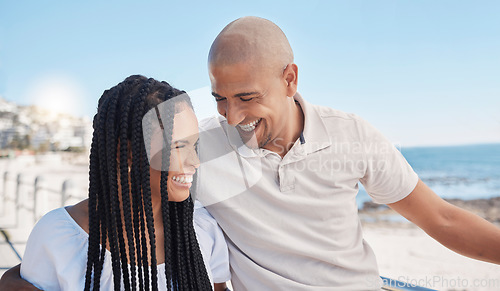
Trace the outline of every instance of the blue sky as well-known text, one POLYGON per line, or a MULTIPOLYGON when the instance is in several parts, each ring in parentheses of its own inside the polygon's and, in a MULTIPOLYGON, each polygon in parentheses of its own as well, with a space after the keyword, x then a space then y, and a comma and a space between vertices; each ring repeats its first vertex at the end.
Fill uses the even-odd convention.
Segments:
MULTIPOLYGON (((210 86, 206 65, 207 53, 214 38, 227 23, 241 16, 252 15, 268 18, 280 26, 290 40, 299 69, 299 91, 310 102, 356 113, 371 122, 393 141, 403 146, 426 145, 445 145, 500 142, 500 16, 500 1, 252 1, 236 2, 209 1, 168 3, 164 1, 0 1, 0 97, 21 104, 36 104, 68 111, 72 114, 94 116, 98 99, 104 90, 116 84, 130 74, 141 74, 166 81, 179 88, 189 91, 210 86)), ((213 110, 214 106, 210 96, 204 96, 201 108, 213 110)))

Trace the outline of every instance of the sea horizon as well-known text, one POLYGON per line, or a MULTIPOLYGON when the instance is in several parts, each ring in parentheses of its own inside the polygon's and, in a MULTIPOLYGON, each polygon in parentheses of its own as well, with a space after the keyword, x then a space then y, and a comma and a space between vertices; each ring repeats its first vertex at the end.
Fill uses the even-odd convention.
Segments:
MULTIPOLYGON (((479 199, 487 199, 500 196, 500 143, 479 143, 472 144, 441 146, 425 146, 403 147, 400 150, 403 155, 422 181, 428 185, 436 194, 443 198, 468 200, 479 199)), ((357 196, 357 200, 358 208, 362 208, 364 202, 372 201, 360 183, 360 190, 357 196)))

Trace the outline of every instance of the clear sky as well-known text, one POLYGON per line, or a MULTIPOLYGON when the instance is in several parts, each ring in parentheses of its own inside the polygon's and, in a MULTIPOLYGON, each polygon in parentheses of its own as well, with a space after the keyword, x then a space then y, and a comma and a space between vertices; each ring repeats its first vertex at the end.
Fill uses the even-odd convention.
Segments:
MULTIPOLYGON (((278 24, 289 38, 299 70, 299 91, 310 102, 356 113, 371 122, 393 141, 404 146, 423 145, 445 145, 500 142, 500 1, 216 1, 83 1, 0 1, 0 97, 21 104, 38 104, 80 115, 94 116, 98 99, 104 90, 113 86, 131 74, 139 74, 167 81, 176 87, 189 91, 201 88, 208 92, 209 81, 206 60, 211 43, 221 29, 234 19, 248 14, 267 18, 278 24)), ((204 110, 215 108, 211 96, 203 96, 204 110)))

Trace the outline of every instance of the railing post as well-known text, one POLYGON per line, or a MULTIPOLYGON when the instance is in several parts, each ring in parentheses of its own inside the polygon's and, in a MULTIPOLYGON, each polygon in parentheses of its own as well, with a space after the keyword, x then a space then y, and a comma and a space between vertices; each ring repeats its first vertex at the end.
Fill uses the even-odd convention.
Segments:
POLYGON ((19 225, 19 217, 21 205, 20 206, 21 200, 20 196, 21 194, 21 189, 22 185, 23 175, 22 173, 18 173, 16 181, 17 181, 16 186, 16 196, 15 200, 16 210, 16 227, 20 226, 19 225))
POLYGON ((3 216, 5 212, 5 206, 7 202, 7 182, 9 178, 9 172, 7 171, 5 171, 3 177, 3 188, 1 201, 2 205, 1 210, 1 216, 3 216))
POLYGON ((61 201, 61 207, 64 207, 69 197, 71 197, 71 193, 73 186, 73 182, 70 180, 72 179, 68 179, 64 181, 62 186, 61 201))
POLYGON ((35 180, 34 188, 33 219, 34 219, 33 223, 37 223, 36 222, 43 214, 46 209, 47 197, 43 194, 47 191, 43 191, 45 186, 45 178, 42 176, 37 176, 35 180))

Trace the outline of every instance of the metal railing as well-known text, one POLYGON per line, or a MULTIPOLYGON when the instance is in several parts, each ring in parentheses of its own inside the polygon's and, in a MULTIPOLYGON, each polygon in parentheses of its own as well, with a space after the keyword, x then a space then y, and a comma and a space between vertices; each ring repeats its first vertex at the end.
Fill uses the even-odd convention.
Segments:
POLYGON ((3 173, 2 190, 0 200, 2 204, 0 215, 1 218, 6 212, 6 205, 10 202, 14 202, 15 206, 15 224, 7 227, 0 224, 0 228, 15 228, 19 227, 19 217, 21 210, 25 210, 32 214, 33 220, 33 224, 44 215, 47 210, 51 210, 47 206, 49 195, 60 195, 60 203, 52 204, 52 208, 65 206, 70 199, 81 199, 86 197, 86 189, 77 189, 71 179, 65 179, 59 190, 49 187, 46 178, 42 175, 37 175, 33 182, 28 181, 24 174, 18 173, 16 179, 12 179, 12 174, 7 171, 3 173), (9 194, 9 185, 15 181, 14 200, 9 194), (28 204, 31 199, 31 205, 28 204))
MULTIPOLYGON (((87 189, 81 189, 75 186, 75 184, 70 178, 63 181, 60 187, 53 185, 49 185, 49 181, 42 175, 38 175, 33 179, 22 173, 14 174, 6 170, 1 177, 2 185, 0 195, 0 245, 6 244, 21 261, 21 256, 15 246, 25 244, 27 240, 29 232, 25 235, 14 235, 14 239, 9 233, 19 233, 19 230, 31 230, 35 223, 45 214, 52 209, 65 206, 76 201, 84 199, 87 195, 87 189)), ((0 266, 0 270, 4 270, 9 268, 13 265, 8 266, 0 266)))

